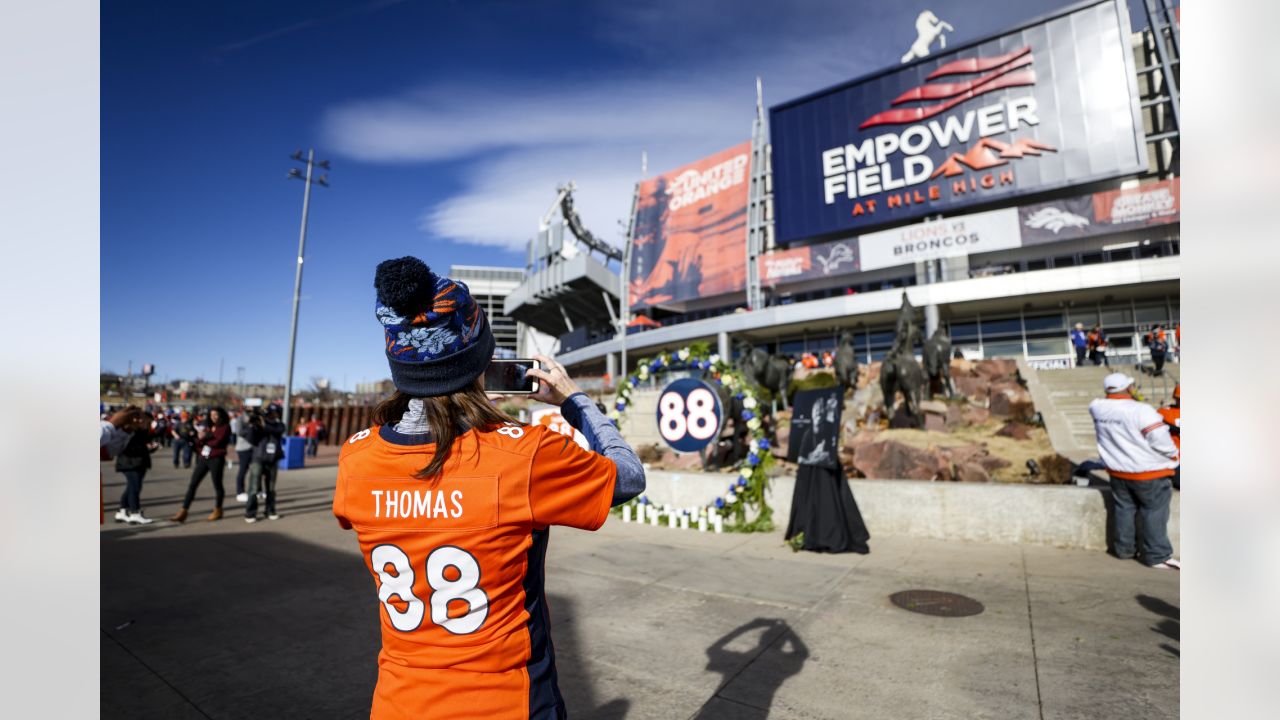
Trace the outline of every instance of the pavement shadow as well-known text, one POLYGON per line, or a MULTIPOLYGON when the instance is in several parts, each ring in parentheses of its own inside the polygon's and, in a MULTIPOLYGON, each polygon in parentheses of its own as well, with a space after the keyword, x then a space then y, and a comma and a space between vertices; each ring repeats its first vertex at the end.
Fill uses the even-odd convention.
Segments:
MULTIPOLYGON (((1151 630, 1175 642, 1180 643, 1180 609, 1164 600, 1143 594, 1134 597, 1142 607, 1162 618, 1151 630)), ((1167 643, 1162 643, 1160 647, 1175 657, 1180 657, 1180 650, 1167 643)))
POLYGON ((706 669, 721 673, 722 679, 717 690, 694 717, 694 720, 723 720, 728 717, 762 720, 768 717, 774 696, 786 679, 799 673, 808 658, 808 649, 786 621, 779 619, 757 618, 727 633, 707 649, 708 664, 706 669), (760 663, 764 672, 753 674, 752 681, 744 694, 751 698, 748 703, 723 697, 722 693, 735 679, 756 663, 760 663), (754 648, 739 650, 732 647, 739 638, 761 629, 754 648))
MULTIPOLYGON (((168 523, 110 530, 101 533, 100 641, 100 717, 139 720, 210 717, 251 718, 368 718, 381 642, 376 591, 351 537, 351 551, 338 550, 275 532, 187 534, 152 533, 168 523)), ((633 702, 627 697, 600 702, 585 662, 592 646, 578 634, 575 603, 569 596, 548 597, 553 620, 564 620, 551 631, 562 692, 573 717, 625 720, 633 702)))
POLYGON ((101 540, 100 648, 101 672, 100 710, 102 718, 165 719, 196 717, 281 718, 367 717, 376 677, 380 641, 376 597, 368 573, 356 551, 342 552, 273 532, 199 535, 149 534, 136 530, 104 533, 101 540))
POLYGON ((582 642, 575 619, 578 611, 576 602, 568 596, 548 594, 547 605, 553 623, 551 637, 557 668, 557 683, 570 717, 581 717, 596 720, 624 720, 631 709, 631 700, 627 698, 616 698, 604 703, 600 703, 594 682, 585 668, 589 645, 582 642))

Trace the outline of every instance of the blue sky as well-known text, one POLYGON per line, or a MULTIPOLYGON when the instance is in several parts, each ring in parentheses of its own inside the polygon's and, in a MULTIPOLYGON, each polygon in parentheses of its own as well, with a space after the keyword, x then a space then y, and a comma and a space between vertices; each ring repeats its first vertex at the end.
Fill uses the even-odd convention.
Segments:
POLYGON ((361 1, 175 3, 137 0, 104 4, 102 11, 101 368, 115 372, 154 362, 158 378, 196 378, 232 380, 240 366, 249 381, 282 382, 286 369, 291 299, 303 183, 285 178, 293 149, 311 147, 333 163, 330 188, 313 191, 294 385, 322 375, 345 387, 387 376, 379 327, 373 317, 372 268, 383 259, 414 253, 442 273, 452 264, 522 265, 525 242, 560 184, 572 178, 580 187, 577 205, 594 233, 618 241, 644 149, 653 175, 749 138, 755 75, 762 75, 767 105, 896 63, 914 39, 914 17, 926 7, 955 27, 949 46, 1001 30, 1066 3, 1049 0, 932 0, 915 4, 826 0, 763 4, 724 0, 655 0, 647 3, 361 1))

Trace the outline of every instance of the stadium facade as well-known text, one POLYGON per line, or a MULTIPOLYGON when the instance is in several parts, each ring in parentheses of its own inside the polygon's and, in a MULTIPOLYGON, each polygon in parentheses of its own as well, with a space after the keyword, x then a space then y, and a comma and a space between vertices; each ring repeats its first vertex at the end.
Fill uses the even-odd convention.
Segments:
POLYGON ((1177 17, 1157 0, 1148 28, 1133 34, 1125 2, 1106 0, 1076 4, 1006 32, 900 65, 759 111, 752 138, 745 143, 637 185, 622 282, 603 279, 577 290, 594 312, 571 320, 550 311, 546 277, 534 293, 526 281, 507 298, 505 314, 540 318, 538 330, 561 337, 560 360, 582 373, 617 373, 622 362, 704 340, 728 352, 730 337, 789 355, 833 349, 842 332, 852 332, 863 359, 880 359, 893 342, 893 321, 904 292, 924 312, 928 333, 940 325, 968 357, 1021 357, 1041 366, 1065 365, 1073 355, 1066 335, 1073 324, 1101 325, 1110 337, 1112 362, 1133 363, 1142 360, 1141 335, 1157 322, 1171 328, 1179 322, 1180 251, 1177 17))

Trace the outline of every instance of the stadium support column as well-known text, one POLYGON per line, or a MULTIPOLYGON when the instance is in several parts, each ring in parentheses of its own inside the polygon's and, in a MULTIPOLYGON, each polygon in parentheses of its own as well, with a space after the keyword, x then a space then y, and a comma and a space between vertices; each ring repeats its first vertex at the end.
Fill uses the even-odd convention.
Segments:
POLYGON ((757 97, 756 116, 752 123, 751 162, 747 225, 746 262, 747 273, 746 282, 746 297, 748 310, 758 310, 764 307, 759 266, 760 255, 767 249, 770 217, 767 209, 771 199, 771 190, 768 135, 768 126, 763 107, 761 80, 758 76, 756 80, 757 97))
POLYGON ((718 332, 717 339, 717 351, 724 362, 732 362, 731 348, 729 340, 729 336, 727 332, 722 330, 718 332))
MULTIPOLYGON (((620 271, 620 286, 619 290, 620 304, 619 320, 616 332, 620 340, 620 357, 621 361, 620 376, 626 376, 628 372, 627 339, 631 304, 630 291, 631 269, 636 216, 638 206, 639 190, 640 183, 636 183, 633 190, 633 199, 620 271)), ((643 157, 642 162, 642 173, 647 169, 647 157, 643 157)))
POLYGON ((617 371, 617 355, 613 353, 608 353, 606 357, 606 373, 611 380, 616 380, 618 374, 617 371))
POLYGON ((939 325, 939 310, 937 304, 927 304, 924 309, 925 331, 925 339, 933 335, 939 325))

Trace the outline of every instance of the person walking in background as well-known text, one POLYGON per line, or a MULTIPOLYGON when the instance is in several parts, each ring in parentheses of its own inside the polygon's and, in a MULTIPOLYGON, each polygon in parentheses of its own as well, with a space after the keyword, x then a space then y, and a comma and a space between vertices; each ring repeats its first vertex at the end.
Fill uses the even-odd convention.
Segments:
POLYGON ((173 467, 178 469, 181 458, 181 467, 190 469, 192 462, 193 447, 196 435, 194 427, 188 412, 183 410, 176 421, 171 427, 171 434, 173 438, 173 467))
POLYGON ((236 501, 243 503, 249 499, 245 492, 245 478, 250 469, 252 462, 254 445, 249 436, 249 420, 254 416, 248 411, 240 411, 231 421, 231 430, 235 437, 235 443, 234 448, 239 464, 236 475, 236 501))
POLYGON ((151 466, 151 454, 158 449, 159 443, 151 428, 155 417, 150 412, 143 412, 139 417, 129 441, 116 457, 115 462, 116 471, 123 474, 126 480, 126 487, 121 497, 119 510, 115 515, 115 521, 141 525, 152 524, 153 520, 145 517, 142 512, 140 502, 140 493, 144 477, 151 466))
POLYGON ((1157 409, 1167 426, 1174 444, 1178 451, 1178 465, 1171 480, 1174 489, 1180 490, 1180 462, 1181 458, 1180 449, 1180 383, 1175 385, 1170 406, 1157 409))
POLYGON ((1161 325, 1156 324, 1146 338, 1148 347, 1150 352, 1154 368, 1154 375, 1158 376, 1163 374, 1163 368, 1166 361, 1168 349, 1167 334, 1161 325))
POLYGON ((1076 367, 1081 367, 1084 363, 1089 343, 1088 337, 1084 330, 1083 323, 1077 322, 1070 334, 1070 340, 1076 355, 1076 367))
POLYGON ((1107 359, 1107 353, 1108 345, 1105 333, 1100 325, 1094 325, 1087 338, 1090 358, 1094 366, 1102 365, 1109 367, 1109 363, 1107 359))
POLYGON ((159 447, 167 448, 170 440, 169 429, 169 420, 162 408, 154 415, 154 419, 152 423, 151 433, 153 440, 157 442, 159 447))
POLYGON ((259 491, 263 493, 266 500, 264 509, 267 519, 274 520, 281 518, 276 509, 276 483, 279 459, 283 458, 283 442, 285 427, 279 417, 279 410, 273 405, 268 408, 266 419, 256 418, 249 431, 253 445, 252 458, 252 468, 249 475, 248 500, 245 512, 245 520, 249 523, 257 522, 257 508, 259 491))
POLYGON ((1178 466, 1178 450, 1161 415, 1153 407, 1134 398, 1134 379, 1122 373, 1110 373, 1104 380, 1105 398, 1094 399, 1089 407, 1094 423, 1100 457, 1109 474, 1114 503, 1114 553, 1121 559, 1134 558, 1137 550, 1135 518, 1140 517, 1142 522, 1140 545, 1142 560, 1149 568, 1180 569, 1180 562, 1172 558, 1173 550, 1167 532, 1172 492, 1171 481, 1178 466))
POLYGON ((199 486, 206 475, 211 475, 215 491, 215 508, 207 519, 212 522, 221 519, 225 492, 223 484, 223 474, 225 466, 227 450, 231 436, 228 417, 225 410, 215 407, 209 413, 210 426, 201 433, 197 439, 197 461, 181 509, 170 519, 175 522, 184 522, 199 486))
POLYGON ((318 451, 319 435, 321 428, 321 424, 315 415, 311 415, 305 424, 306 452, 308 456, 315 457, 318 451))

